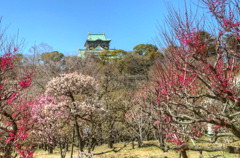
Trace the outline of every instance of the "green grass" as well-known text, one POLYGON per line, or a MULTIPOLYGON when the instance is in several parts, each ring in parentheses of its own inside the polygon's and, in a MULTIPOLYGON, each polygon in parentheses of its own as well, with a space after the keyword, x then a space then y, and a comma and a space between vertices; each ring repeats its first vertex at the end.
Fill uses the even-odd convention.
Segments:
MULTIPOLYGON (((120 143, 114 144, 114 150, 108 148, 107 145, 97 146, 93 153, 95 154, 93 158, 179 158, 179 152, 175 151, 170 151, 165 153, 156 146, 154 146, 158 143, 153 141, 149 141, 144 143, 146 146, 141 148, 137 148, 137 145, 135 145, 135 149, 132 149, 131 145, 127 143, 126 147, 124 147, 124 143, 120 143)), ((37 150, 34 155, 34 158, 60 158, 60 154, 58 150, 54 150, 54 154, 49 154, 46 152, 41 150, 37 150)), ((229 158, 240 158, 240 155, 220 152, 210 152, 212 153, 203 152, 204 158, 209 158, 215 155, 223 155, 220 157, 229 158)), ((199 158, 199 152, 192 151, 188 151, 187 153, 190 158, 199 158)), ((68 152, 66 158, 70 158, 70 152, 68 152)), ((75 150, 74 155, 77 155, 77 150, 75 150)))

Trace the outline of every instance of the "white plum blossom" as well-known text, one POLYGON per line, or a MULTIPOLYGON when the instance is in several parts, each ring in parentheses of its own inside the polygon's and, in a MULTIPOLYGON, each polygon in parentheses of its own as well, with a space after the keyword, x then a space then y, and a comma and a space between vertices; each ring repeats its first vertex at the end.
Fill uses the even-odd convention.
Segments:
POLYGON ((98 84, 95 78, 93 78, 93 77, 81 74, 76 73, 78 72, 74 72, 72 73, 66 74, 62 74, 58 77, 53 78, 47 85, 46 88, 46 93, 51 94, 57 96, 64 96, 80 94, 87 95, 91 95, 95 93, 98 88, 98 84))

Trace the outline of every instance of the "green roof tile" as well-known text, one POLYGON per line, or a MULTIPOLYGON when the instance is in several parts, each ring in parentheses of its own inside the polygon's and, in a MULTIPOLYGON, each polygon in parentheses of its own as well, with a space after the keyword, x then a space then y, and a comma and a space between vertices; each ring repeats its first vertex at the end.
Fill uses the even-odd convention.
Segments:
POLYGON ((94 41, 98 40, 107 41, 111 41, 111 39, 107 39, 105 35, 106 34, 88 34, 87 42, 88 41, 94 41))

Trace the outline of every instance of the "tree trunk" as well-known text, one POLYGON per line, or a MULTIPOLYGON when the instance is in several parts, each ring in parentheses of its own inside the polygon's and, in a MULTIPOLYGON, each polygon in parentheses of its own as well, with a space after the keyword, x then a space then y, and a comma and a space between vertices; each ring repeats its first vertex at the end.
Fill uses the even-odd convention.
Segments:
POLYGON ((102 145, 103 143, 103 138, 102 134, 103 134, 102 128, 102 124, 100 122, 98 125, 97 132, 98 130, 97 135, 98 141, 98 145, 102 145))
POLYGON ((47 151, 48 150, 47 145, 48 144, 44 143, 44 151, 47 151))
MULTIPOLYGON (((9 144, 5 146, 4 151, 4 158, 11 158, 12 156, 13 147, 14 143, 13 145, 14 140, 12 139, 11 138, 11 142, 7 143, 9 144)), ((16 135, 17 131, 18 130, 17 125, 13 118, 12 117, 12 116, 5 112, 4 111, 4 115, 9 118, 9 121, 12 122, 12 130, 14 130, 10 133, 14 133, 12 134, 16 135)))
POLYGON ((137 139, 138 143, 138 148, 141 148, 143 145, 142 139, 140 138, 137 139))
POLYGON ((65 144, 59 143, 60 148, 60 152, 61 158, 65 158, 66 154, 66 152, 64 150, 63 152, 64 148, 63 149, 64 145, 65 144))
POLYGON ((53 147, 54 146, 50 145, 48 147, 48 153, 52 154, 53 152, 53 147))
POLYGON ((60 152, 61 158, 62 158, 62 145, 63 144, 59 143, 60 152))
POLYGON ((200 153, 199 158, 204 158, 203 154, 202 156, 202 151, 199 151, 199 155, 200 153))
POLYGON ((134 138, 131 142, 132 148, 133 149, 135 149, 134 140, 134 138))
POLYGON ((110 132, 110 136, 108 138, 108 148, 112 148, 111 149, 113 148, 113 144, 114 144, 113 138, 110 132))
POLYGON ((179 158, 188 158, 186 150, 182 150, 180 153, 180 154, 179 158))
POLYGON ((74 146, 75 132, 75 128, 73 128, 72 141, 71 151, 70 158, 73 158, 73 154, 74 146))
POLYGON ((75 124, 76 132, 78 140, 79 150, 81 152, 83 152, 84 146, 84 142, 81 136, 80 129, 80 128, 77 122, 77 117, 75 117, 75 124))
POLYGON ((38 149, 43 149, 43 144, 39 144, 38 147, 38 149))
POLYGON ((12 148, 11 149, 12 144, 13 143, 9 144, 5 147, 4 152, 4 158, 11 158, 12 148))
POLYGON ((89 143, 88 153, 91 153, 94 149, 97 143, 97 142, 96 138, 93 137, 89 139, 92 141, 89 143))
POLYGON ((67 153, 69 150, 69 140, 67 140, 66 144, 65 142, 65 148, 67 153))
POLYGON ((140 148, 144 145, 143 144, 139 139, 138 144, 138 148, 140 148))
MULTIPOLYGON (((231 125, 230 128, 232 132, 236 137, 240 138, 240 128, 237 127, 233 125, 231 125)), ((228 126, 227 125, 227 127, 228 127, 228 126)))
POLYGON ((161 133, 159 137, 160 147, 161 150, 162 148, 163 152, 166 152, 167 149, 166 148, 165 140, 166 142, 165 137, 165 135, 161 133))

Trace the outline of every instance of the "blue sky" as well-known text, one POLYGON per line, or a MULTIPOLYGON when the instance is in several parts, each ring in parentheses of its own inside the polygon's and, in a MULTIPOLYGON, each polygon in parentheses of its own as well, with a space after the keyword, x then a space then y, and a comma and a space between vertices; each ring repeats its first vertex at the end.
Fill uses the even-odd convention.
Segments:
POLYGON ((63 53, 66 55, 77 55, 78 48, 82 48, 87 37, 88 32, 93 33, 106 33, 107 38, 112 39, 111 48, 121 49, 131 51, 136 44, 147 43, 155 44, 153 39, 157 36, 158 31, 156 26, 158 22, 163 25, 162 21, 167 12, 165 3, 172 2, 176 8, 182 8, 184 0, 173 1, 169 0, 0 0, 0 14, 3 18, 2 25, 10 25, 8 31, 11 34, 19 31, 19 36, 25 39, 25 48, 24 53, 27 53, 28 49, 36 43, 37 44, 44 42, 53 47, 53 49, 63 53))

